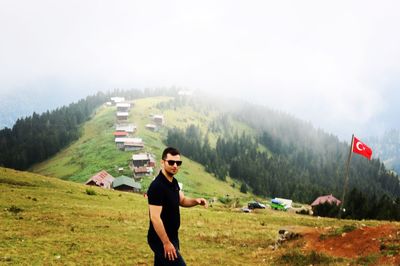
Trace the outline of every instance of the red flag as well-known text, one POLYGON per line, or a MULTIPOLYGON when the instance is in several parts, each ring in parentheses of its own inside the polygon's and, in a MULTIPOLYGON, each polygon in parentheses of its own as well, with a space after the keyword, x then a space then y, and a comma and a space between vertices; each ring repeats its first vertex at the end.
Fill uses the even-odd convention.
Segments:
POLYGON ((372 149, 370 148, 358 139, 355 136, 354 138, 352 151, 355 153, 357 153, 369 159, 370 161, 372 154, 372 149))

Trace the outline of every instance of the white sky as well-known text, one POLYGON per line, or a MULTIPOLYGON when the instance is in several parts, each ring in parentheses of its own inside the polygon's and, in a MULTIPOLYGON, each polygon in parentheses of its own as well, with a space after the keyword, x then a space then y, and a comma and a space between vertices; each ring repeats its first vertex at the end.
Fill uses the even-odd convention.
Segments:
POLYGON ((87 88, 88 91, 121 88, 169 87, 174 85, 191 89, 238 97, 290 113, 348 141, 353 133, 361 138, 395 126, 395 115, 398 109, 396 101, 400 95, 396 88, 400 82, 400 35, 398 31, 400 24, 400 1, 266 1, 165 1, 100 1, 0 0, 0 91, 12 91, 22 88, 37 88, 39 84, 48 84, 55 80, 73 93, 87 88))

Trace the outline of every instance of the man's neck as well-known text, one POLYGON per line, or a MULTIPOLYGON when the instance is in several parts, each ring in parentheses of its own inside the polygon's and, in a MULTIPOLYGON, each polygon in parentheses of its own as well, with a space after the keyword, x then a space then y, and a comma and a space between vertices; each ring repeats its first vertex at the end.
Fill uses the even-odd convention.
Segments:
POLYGON ((172 182, 173 178, 173 177, 174 176, 169 173, 164 170, 166 169, 162 169, 162 172, 165 177, 166 177, 169 182, 172 182))

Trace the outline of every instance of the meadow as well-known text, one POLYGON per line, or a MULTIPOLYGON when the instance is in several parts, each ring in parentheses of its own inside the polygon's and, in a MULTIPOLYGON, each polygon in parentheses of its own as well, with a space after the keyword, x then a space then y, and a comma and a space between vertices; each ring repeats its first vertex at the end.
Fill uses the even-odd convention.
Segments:
MULTIPOLYGON (((101 170, 105 170, 115 177, 120 175, 117 168, 124 167, 123 175, 131 176, 131 171, 128 167, 133 152, 124 152, 117 149, 114 142, 115 119, 116 107, 101 106, 96 112, 91 119, 82 126, 82 135, 77 141, 47 160, 31 167, 29 171, 66 180, 84 183, 92 176, 101 170)), ((160 156, 165 146, 163 140, 166 135, 166 126, 156 133, 146 129, 145 125, 151 122, 151 115, 164 113, 167 127, 185 128, 191 123, 195 123, 201 126, 205 132, 207 126, 217 114, 210 111, 207 117, 200 113, 193 110, 179 109, 173 111, 169 110, 164 112, 156 106, 160 103, 167 102, 172 99, 168 97, 152 97, 133 101, 133 107, 130 112, 129 121, 138 127, 134 137, 142 138, 145 145, 144 151, 154 155, 157 167, 159 165, 160 156)), ((228 177, 226 182, 221 181, 205 171, 203 166, 183 156, 184 163, 178 176, 180 182, 184 184, 185 191, 192 195, 201 195, 207 197, 223 197, 227 195, 237 198, 250 197, 239 192, 240 184, 228 177)), ((154 176, 142 179, 142 186, 145 191, 154 176)), ((216 142, 215 136, 210 136, 210 142, 216 142)), ((160 170, 156 167, 155 172, 160 170)))
MULTIPOLYGON (((0 264, 9 265, 153 265, 153 255, 145 240, 149 223, 147 201, 143 196, 153 176, 145 177, 142 182, 143 191, 139 194, 122 192, 87 186, 83 183, 100 170, 106 170, 114 176, 119 176, 118 167, 125 167, 124 175, 131 175, 127 166, 133 152, 124 152, 117 149, 114 143, 115 107, 101 106, 91 119, 82 126, 82 136, 75 142, 48 160, 34 166, 26 173, 0 167, 0 264)), ((386 222, 343 220, 320 218, 288 212, 275 211, 268 208, 248 213, 241 212, 240 208, 255 199, 268 203, 268 199, 259 198, 250 193, 239 192, 240 183, 228 177, 224 183, 205 171, 203 166, 183 156, 183 164, 177 178, 182 183, 185 194, 192 197, 201 196, 213 201, 208 209, 201 207, 181 208, 181 226, 180 230, 181 252, 188 265, 368 265, 366 261, 375 261, 368 258, 341 258, 304 250, 301 242, 292 247, 284 245, 276 250, 272 249, 279 236, 278 232, 282 227, 295 226, 310 228, 331 228, 340 232, 343 228, 381 225, 386 222)), ((165 115, 168 127, 186 128, 190 124, 195 124, 204 132, 219 114, 214 110, 195 110, 187 107, 162 110, 159 103, 168 103, 168 96, 135 100, 129 118, 138 128, 135 136, 143 139, 146 146, 145 151, 155 155, 159 166, 159 156, 165 146, 166 127, 155 133, 144 128, 150 122, 152 115, 161 113, 165 115)), ((240 133, 252 134, 251 130, 238 122, 231 121, 232 125, 240 133)), ((217 136, 210 132, 210 144, 215 144, 217 136)))
MULTIPOLYGON (((146 236, 149 222, 148 215, 147 202, 143 195, 103 189, 26 172, 20 172, 0 167, 0 218, 1 222, 0 239, 0 264, 7 265, 153 265, 153 255, 146 242, 146 236)), ((181 251, 188 265, 293 265, 309 265, 310 261, 318 265, 348 265, 356 261, 352 259, 334 258, 305 253, 301 250, 301 246, 288 249, 283 246, 275 251, 270 248, 278 239, 278 231, 282 226, 331 227, 339 228, 345 226, 378 225, 384 222, 372 221, 360 221, 319 218, 287 212, 274 211, 270 209, 258 210, 252 213, 242 213, 239 208, 230 207, 220 204, 215 204, 206 209, 202 207, 181 208, 182 223, 180 231, 181 251)))

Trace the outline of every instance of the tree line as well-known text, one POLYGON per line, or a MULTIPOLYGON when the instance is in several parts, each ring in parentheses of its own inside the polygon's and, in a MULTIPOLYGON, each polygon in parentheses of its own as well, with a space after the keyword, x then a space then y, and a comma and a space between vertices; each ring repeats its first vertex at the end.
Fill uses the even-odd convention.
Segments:
MULTIPOLYGON (((209 133, 202 134, 200 128, 194 125, 190 125, 184 130, 176 128, 169 129, 166 138, 166 144, 178 147, 184 155, 204 165, 206 170, 215 175, 218 179, 226 180, 227 175, 243 183, 241 189, 245 191, 248 187, 257 195, 268 197, 278 197, 289 198, 299 202, 310 203, 319 196, 326 194, 342 195, 345 159, 348 148, 337 142, 335 144, 327 143, 323 152, 326 155, 321 157, 321 153, 302 145, 292 145, 275 138, 265 131, 257 137, 251 137, 243 133, 227 137, 218 137, 215 147, 211 147, 208 137, 209 133), (260 151, 260 145, 265 146, 269 151, 260 151)), ((386 170, 384 165, 377 158, 370 161, 354 156, 350 169, 350 191, 344 205, 347 211, 343 217, 359 219, 384 219, 389 218, 398 220, 399 201, 400 189, 397 175, 386 170)))
POLYGON ((92 113, 98 106, 106 101, 106 95, 101 93, 96 94, 98 95, 90 96, 75 103, 40 114, 34 113, 28 117, 18 119, 12 128, 6 128, 0 131, 0 165, 11 168, 22 170, 29 168, 32 164, 40 162, 50 157, 73 141, 80 137, 79 127, 83 122, 87 121, 92 113))
MULTIPOLYGON (((207 132, 202 136, 200 129, 192 126, 184 130, 171 129, 168 133, 167 142, 174 143, 189 153, 189 157, 206 165, 206 170, 223 180, 228 174, 232 177, 242 181, 241 190, 245 191, 249 188, 257 195, 272 197, 287 197, 300 202, 310 203, 317 197, 321 195, 332 194, 339 198, 343 192, 345 165, 349 152, 350 144, 339 140, 336 136, 315 128, 309 123, 296 118, 292 115, 265 107, 239 101, 202 97, 195 99, 187 99, 177 98, 168 104, 175 109, 182 107, 189 106, 198 112, 207 115, 213 112, 219 113, 207 126, 207 132), (249 134, 238 135, 234 125, 238 122, 250 127, 251 138, 249 134), (210 147, 208 137, 211 133, 219 137, 216 144, 210 147)), ((377 219, 385 219, 384 217, 398 220, 400 188, 398 174, 387 170, 384 164, 376 156, 370 161, 358 155, 354 155, 351 160, 349 177, 349 184, 344 207, 348 211, 341 216, 346 217, 377 219)))
MULTIPOLYGON (((390 197, 386 194, 381 194, 380 197, 375 194, 370 195, 369 197, 364 193, 355 188, 353 188, 346 198, 345 204, 341 216, 342 218, 357 219, 359 220, 364 219, 387 220, 393 220, 400 221, 400 197, 394 198, 390 197)), ((333 217, 333 218, 338 217, 339 207, 335 204, 324 203, 317 206, 313 209, 314 213, 313 214, 314 216, 333 217)))
POLYGON ((398 173, 400 173, 400 129, 391 129, 386 131, 385 131, 381 137, 371 137, 367 139, 367 142, 372 149, 377 150, 380 158, 386 162, 387 162, 386 166, 391 169, 392 169, 398 173))
POLYGON ((0 131, 0 166, 21 170, 25 170, 34 164, 41 162, 51 157, 59 151, 78 139, 81 135, 81 127, 85 121, 89 120, 96 109, 107 101, 113 96, 125 97, 126 101, 145 97, 165 95, 173 96, 177 94, 177 88, 171 88, 167 89, 161 88, 139 90, 135 89, 127 90, 117 89, 106 92, 99 92, 95 95, 89 96, 67 106, 63 106, 52 111, 48 111, 41 114, 34 113, 30 116, 18 119, 15 123, 12 128, 5 128, 0 131))

